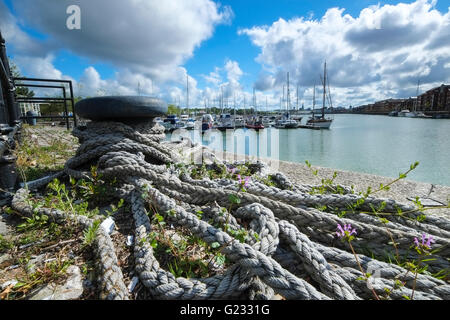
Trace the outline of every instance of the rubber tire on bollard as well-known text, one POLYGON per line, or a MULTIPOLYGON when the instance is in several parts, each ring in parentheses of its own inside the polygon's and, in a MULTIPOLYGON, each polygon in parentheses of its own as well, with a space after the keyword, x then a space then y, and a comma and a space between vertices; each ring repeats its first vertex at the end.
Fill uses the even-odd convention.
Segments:
POLYGON ((105 96, 103 97, 99 97, 89 98, 81 100, 75 104, 75 110, 77 115, 83 118, 96 121, 134 119, 153 118, 167 114, 167 105, 164 101, 154 97, 138 96, 105 96))

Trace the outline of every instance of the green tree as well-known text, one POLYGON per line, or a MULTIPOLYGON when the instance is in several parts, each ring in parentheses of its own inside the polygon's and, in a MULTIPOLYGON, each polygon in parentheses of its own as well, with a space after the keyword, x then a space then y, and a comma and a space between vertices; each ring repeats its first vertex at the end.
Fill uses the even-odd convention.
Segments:
POLYGON ((180 114, 181 110, 180 108, 172 104, 169 104, 168 107, 168 114, 176 114, 176 115, 180 114))
MULTIPOLYGON (((30 98, 35 96, 35 92, 26 87, 16 87, 16 91, 15 91, 17 96, 22 96, 30 98)), ((11 72, 13 77, 16 78, 22 77, 22 76, 17 65, 10 59, 9 58, 9 63, 11 72)), ((17 84, 22 83, 19 81, 14 82, 17 84)))

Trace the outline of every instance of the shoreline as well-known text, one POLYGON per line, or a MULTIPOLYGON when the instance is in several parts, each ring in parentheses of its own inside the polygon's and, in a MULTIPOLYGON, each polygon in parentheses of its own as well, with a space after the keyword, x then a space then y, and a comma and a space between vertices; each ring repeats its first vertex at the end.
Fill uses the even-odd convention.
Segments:
MULTIPOLYGON (((381 184, 385 185, 396 179, 394 178, 358 172, 322 167, 312 165, 311 168, 319 171, 317 176, 312 174, 311 169, 306 166, 306 164, 266 158, 258 158, 254 156, 249 156, 224 152, 213 152, 218 159, 231 161, 238 160, 259 160, 264 162, 270 166, 271 170, 280 172, 284 174, 295 184, 321 185, 321 178, 331 179, 334 172, 338 172, 334 182, 337 184, 344 185, 349 187, 354 186, 355 192, 365 192, 369 186, 375 191, 381 184)), ((392 199, 400 203, 410 205, 414 203, 407 198, 415 199, 415 197, 419 197, 425 207, 431 207, 431 205, 425 205, 424 199, 428 199, 446 206, 450 200, 450 187, 446 186, 429 183, 413 181, 406 178, 398 181, 391 185, 389 191, 379 191, 375 196, 379 198, 387 198, 392 199)), ((450 208, 436 209, 425 211, 436 215, 450 217, 450 208)))

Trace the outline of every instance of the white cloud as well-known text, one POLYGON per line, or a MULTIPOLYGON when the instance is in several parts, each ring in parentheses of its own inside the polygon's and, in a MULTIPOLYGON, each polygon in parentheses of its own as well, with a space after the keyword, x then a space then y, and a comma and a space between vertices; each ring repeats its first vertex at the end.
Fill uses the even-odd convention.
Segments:
POLYGON ((415 95, 417 80, 421 78, 422 90, 437 83, 450 81, 450 71, 443 67, 450 62, 450 12, 442 13, 434 9, 435 1, 419 0, 409 4, 400 3, 396 5, 372 6, 361 11, 357 18, 345 13, 344 8, 330 8, 321 19, 297 18, 287 21, 281 18, 269 26, 257 26, 239 31, 239 35, 247 35, 255 45, 262 49, 256 59, 266 72, 261 74, 255 85, 263 90, 278 90, 286 81, 286 71, 290 72, 292 84, 299 84, 304 88, 312 88, 313 84, 320 85, 319 75, 323 70, 323 64, 326 59, 335 104, 354 105, 354 97, 351 90, 358 87, 359 91, 367 96, 366 102, 376 98, 386 98, 399 93, 415 95))
MULTIPOLYGON (((216 26, 220 24, 229 24, 234 15, 230 7, 220 5, 210 0, 173 0, 164 2, 153 0, 115 1, 101 0, 78 0, 76 4, 81 7, 81 30, 70 30, 66 28, 66 8, 74 3, 70 0, 51 1, 41 0, 18 0, 13 2, 17 17, 12 15, 4 4, 0 0, 0 26, 8 44, 9 53, 14 52, 14 59, 26 76, 65 79, 70 78, 53 66, 54 56, 59 49, 69 50, 76 55, 86 57, 93 62, 109 62, 116 70, 114 77, 110 79, 103 79, 97 70, 92 66, 85 69, 78 82, 73 80, 75 93, 85 96, 102 95, 127 95, 132 94, 155 95, 165 99, 169 102, 181 101, 182 105, 186 106, 186 81, 187 71, 182 65, 205 40, 211 37, 216 26), (25 26, 33 29, 46 36, 45 40, 33 38, 21 29, 25 26)), ((197 81, 189 75, 189 97, 191 106, 199 102, 203 95, 202 91, 197 88, 197 81)))
POLYGON ((24 19, 28 25, 41 31, 49 36, 49 40, 57 47, 70 50, 76 54, 100 61, 108 61, 118 68, 126 68, 132 71, 144 74, 160 82, 169 80, 177 72, 177 68, 193 55, 193 51, 205 40, 211 37, 216 25, 229 22, 233 14, 229 7, 221 7, 217 4, 209 0, 173 0, 169 1, 149 0, 118 1, 100 0, 80 0, 75 3, 81 7, 81 30, 69 30, 66 26, 66 9, 69 5, 74 4, 72 0, 49 1, 45 0, 20 0, 14 2, 15 9, 24 19))

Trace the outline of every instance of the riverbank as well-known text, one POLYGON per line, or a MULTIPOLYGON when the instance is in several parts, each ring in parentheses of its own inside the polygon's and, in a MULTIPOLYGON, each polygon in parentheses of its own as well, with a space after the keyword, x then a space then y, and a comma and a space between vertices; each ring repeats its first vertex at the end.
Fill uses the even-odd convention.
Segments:
MULTIPOLYGON (((353 184, 355 192, 365 192, 369 186, 375 191, 381 184, 385 185, 394 180, 392 177, 387 177, 376 175, 322 167, 312 165, 310 169, 306 164, 264 158, 258 159, 268 164, 273 171, 278 171, 284 173, 294 184, 301 184, 320 185, 322 178, 327 179, 331 179, 335 171, 337 175, 334 181, 337 184, 351 187, 353 184), (317 176, 312 173, 313 170, 318 170, 317 176)), ((389 191, 381 191, 375 195, 381 198, 389 198, 404 204, 412 204, 411 200, 419 197, 423 205, 427 208, 440 205, 447 205, 450 200, 450 187, 428 183, 414 181, 406 179, 402 179, 393 184, 389 191)), ((250 157, 243 155, 236 155, 224 152, 216 152, 215 154, 219 159, 252 160, 256 161, 257 157, 250 157)), ((427 212, 436 215, 450 217, 450 208, 438 209, 427 210, 427 212)), ((409 168, 405 168, 405 171, 409 168)))

